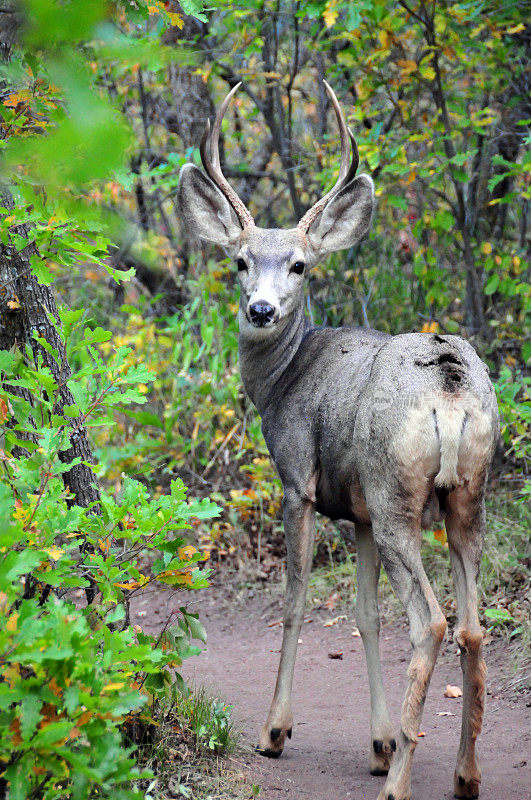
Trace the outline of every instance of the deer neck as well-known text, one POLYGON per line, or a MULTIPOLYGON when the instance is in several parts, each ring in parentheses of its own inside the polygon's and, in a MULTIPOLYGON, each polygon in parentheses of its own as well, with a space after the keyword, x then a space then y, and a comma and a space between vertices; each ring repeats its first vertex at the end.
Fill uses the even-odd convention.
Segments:
POLYGON ((245 390, 262 416, 273 394, 275 385, 287 369, 295 356, 306 333, 312 327, 305 317, 302 305, 288 317, 278 323, 273 330, 268 330, 266 334, 261 336, 258 328, 248 333, 247 326, 242 326, 242 316, 244 312, 240 309, 239 359, 240 363, 240 371, 245 390))

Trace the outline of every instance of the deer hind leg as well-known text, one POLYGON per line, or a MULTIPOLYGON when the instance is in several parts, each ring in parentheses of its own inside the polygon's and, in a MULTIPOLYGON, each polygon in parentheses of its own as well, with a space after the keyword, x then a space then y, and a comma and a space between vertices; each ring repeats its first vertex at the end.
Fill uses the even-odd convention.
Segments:
POLYGON ((380 623, 377 594, 380 569, 380 559, 370 526, 356 524, 357 578, 356 619, 363 642, 367 664, 371 703, 371 740, 369 754, 369 767, 371 774, 378 775, 387 774, 396 746, 393 729, 387 708, 382 678, 379 650, 379 635, 380 623))
POLYGON ((461 665, 463 673, 463 698, 461 735, 454 781, 454 791, 457 798, 478 798, 481 774, 475 751, 476 740, 481 730, 485 700, 486 666, 483 655, 483 635, 479 621, 477 605, 477 577, 479 569, 485 528, 485 510, 483 497, 479 501, 466 496, 461 489, 451 495, 446 523, 450 556, 458 606, 457 623, 453 637, 461 651, 461 665))
POLYGON ((397 747, 384 788, 377 800, 411 800, 410 772, 423 708, 429 683, 446 629, 446 622, 422 566, 420 555, 420 520, 414 524, 406 522, 404 517, 392 514, 385 520, 373 517, 373 531, 383 563, 394 590, 404 606, 410 624, 410 640, 414 651, 408 670, 409 683, 406 692, 402 710, 401 725, 397 740, 397 747))
POLYGON ((260 754, 270 757, 279 757, 282 752, 286 737, 291 738, 293 721, 291 694, 298 639, 304 615, 306 594, 313 553, 315 514, 313 502, 290 491, 286 491, 283 499, 284 523, 287 551, 287 583, 284 604, 284 620, 282 647, 277 679, 272 703, 268 717, 261 731, 259 744, 257 749, 260 754))

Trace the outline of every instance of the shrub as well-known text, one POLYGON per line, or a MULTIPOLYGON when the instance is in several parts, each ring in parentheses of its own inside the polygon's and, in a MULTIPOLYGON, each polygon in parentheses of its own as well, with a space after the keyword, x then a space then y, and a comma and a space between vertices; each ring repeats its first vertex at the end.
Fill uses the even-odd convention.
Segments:
POLYGON ((184 686, 177 671, 184 659, 198 652, 191 639, 205 640, 205 632, 196 615, 181 607, 176 623, 156 639, 128 623, 130 598, 152 584, 197 590, 207 585, 208 572, 199 565, 209 555, 188 544, 183 534, 196 519, 206 520, 218 514, 218 507, 209 500, 187 501, 184 483, 172 480, 168 494, 154 498, 139 481, 123 477, 116 491, 102 490, 100 506, 87 509, 77 506, 60 476, 73 465, 61 463, 58 452, 65 450, 73 418, 104 431, 114 424, 116 410, 144 402, 143 388, 155 375, 137 362, 131 347, 112 347, 104 359, 96 344, 111 339, 107 331, 85 329, 82 336, 74 332, 81 325, 81 314, 65 314, 67 341, 91 354, 68 382, 77 404, 57 414, 59 387, 42 363, 31 368, 19 352, 0 352, 4 388, 0 395, 5 450, 1 455, 0 518, 0 766, 10 799, 94 796, 120 798, 139 796, 131 783, 140 777, 131 749, 122 742, 121 726, 127 715, 139 712, 149 718, 148 705, 184 686), (97 593, 95 603, 83 604, 83 590, 91 586, 97 593), (23 387, 30 394, 31 402, 17 394, 23 387))

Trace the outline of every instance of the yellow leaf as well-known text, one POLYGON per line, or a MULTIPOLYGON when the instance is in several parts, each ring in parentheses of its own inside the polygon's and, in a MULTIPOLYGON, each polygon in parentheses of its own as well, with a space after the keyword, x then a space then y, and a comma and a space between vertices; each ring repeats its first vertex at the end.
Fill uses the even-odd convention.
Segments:
POLYGON ((338 9, 336 8, 336 4, 337 0, 329 0, 323 14, 323 18, 326 26, 329 28, 333 26, 337 19, 338 15, 338 9))
POLYGON ((121 588, 127 589, 128 590, 132 590, 140 587, 141 585, 142 584, 138 581, 132 581, 134 582, 124 583, 114 583, 114 586, 121 588))
POLYGON ((178 551, 178 555, 181 560, 187 560, 191 559, 193 555, 197 552, 196 548, 191 545, 187 545, 179 548, 178 551))
POLYGON ((115 691, 120 689, 124 687, 125 683, 123 682, 116 682, 114 683, 110 683, 103 687, 101 691, 103 692, 108 691, 115 691))
POLYGON ((199 430, 199 423, 198 419, 195 423, 192 433, 191 438, 194 442, 197 437, 199 430))
POLYGON ((20 95, 16 93, 14 93, 7 96, 7 98, 3 100, 3 105, 7 107, 16 107, 22 99, 20 95))
POLYGON ((182 30, 184 24, 183 20, 180 14, 170 11, 166 11, 167 15, 172 25, 177 27, 182 30))
POLYGON ((446 20, 442 14, 435 14, 435 29, 438 34, 440 34, 444 32, 446 28, 446 20))
POLYGON ((55 561, 59 560, 65 551, 61 549, 54 545, 49 548, 44 548, 44 552, 45 552, 55 561))
POLYGON ((428 80, 434 81, 435 77, 435 70, 430 66, 422 66, 420 70, 422 76, 428 80))
POLYGON ((488 242, 484 242, 481 249, 483 254, 488 255, 492 252, 492 245, 488 242))
POLYGON ((6 630, 12 633, 17 629, 17 623, 19 615, 18 613, 13 613, 9 618, 6 624, 6 630))
POLYGON ((508 354, 505 359, 505 363, 510 367, 512 367, 516 365, 516 360, 512 355, 508 354))
POLYGON ((408 185, 412 183, 415 179, 416 177, 416 172, 413 170, 412 170, 409 175, 406 181, 407 186, 408 185))
POLYGON ((515 34, 525 30, 525 26, 522 22, 507 30, 508 35, 509 34, 515 34))
POLYGON ((407 76, 414 72, 418 69, 417 63, 413 60, 402 59, 398 59, 397 64, 401 67, 403 76, 407 76))
POLYGON ((380 42, 383 48, 387 48, 390 41, 390 37, 388 31, 384 29, 380 29, 378 36, 380 42))
POLYGON ((21 308, 20 303, 17 296, 16 298, 16 295, 14 300, 9 300, 7 303, 8 308, 12 310, 20 309, 21 308))

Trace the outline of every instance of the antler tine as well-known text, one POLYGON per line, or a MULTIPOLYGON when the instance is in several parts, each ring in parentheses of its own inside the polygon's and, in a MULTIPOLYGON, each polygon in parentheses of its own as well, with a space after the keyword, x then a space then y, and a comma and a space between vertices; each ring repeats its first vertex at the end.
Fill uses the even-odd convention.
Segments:
POLYGON ((349 133, 345 117, 342 109, 332 88, 327 81, 323 80, 324 86, 333 106, 340 133, 341 155, 340 170, 336 184, 343 180, 348 171, 350 146, 349 139, 349 133))
POLYGON ((254 226, 254 221, 251 214, 223 174, 220 167, 219 146, 219 137, 223 118, 233 96, 240 86, 241 82, 233 87, 224 100, 217 112, 211 132, 210 123, 208 119, 200 145, 200 153, 203 166, 211 179, 222 192, 231 205, 243 229, 254 226))
POLYGON ((217 112, 212 129, 210 140, 210 147, 211 159, 214 169, 218 170, 220 169, 219 146, 219 136, 223 119, 232 98, 241 85, 239 81, 231 90, 227 95, 217 112))
POLYGON ((299 231, 306 233, 312 224, 322 211, 327 203, 355 176, 359 163, 359 155, 357 145, 353 133, 348 127, 342 110, 334 91, 327 82, 323 81, 326 90, 331 100, 338 124, 340 134, 341 152, 341 160, 338 178, 333 188, 311 207, 301 219, 298 224, 299 231), (349 166, 349 152, 352 146, 352 155, 349 166))

